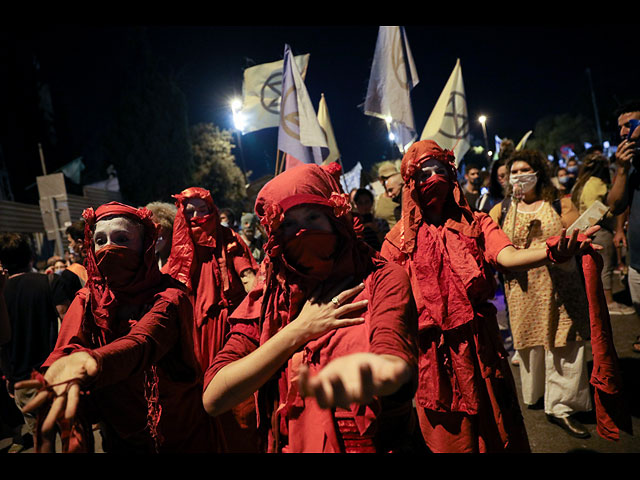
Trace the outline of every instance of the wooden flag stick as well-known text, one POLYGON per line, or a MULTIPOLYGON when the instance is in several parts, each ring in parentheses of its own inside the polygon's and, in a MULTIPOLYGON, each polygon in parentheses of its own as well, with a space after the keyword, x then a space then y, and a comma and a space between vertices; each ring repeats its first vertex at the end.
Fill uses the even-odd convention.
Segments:
POLYGON ((276 162, 274 176, 277 176, 279 172, 278 173, 279 168, 280 156, 280 150, 277 150, 276 157, 276 162))

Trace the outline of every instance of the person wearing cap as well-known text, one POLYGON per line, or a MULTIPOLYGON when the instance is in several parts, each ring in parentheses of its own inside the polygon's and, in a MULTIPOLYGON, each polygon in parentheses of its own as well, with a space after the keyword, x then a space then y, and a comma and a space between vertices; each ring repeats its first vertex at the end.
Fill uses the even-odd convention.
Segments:
POLYGON ((93 452, 95 447, 92 425, 99 424, 102 435, 102 447, 105 452, 122 453, 185 452, 219 452, 223 448, 214 424, 201 406, 202 375, 193 347, 191 303, 183 285, 158 269, 156 253, 157 227, 149 210, 112 202, 93 209, 84 210, 85 230, 84 248, 88 278, 87 284, 79 291, 64 318, 55 348, 32 378, 16 384, 16 388, 39 388, 40 392, 22 410, 29 412, 38 411, 38 425, 35 446, 37 452, 54 452, 56 431, 60 431, 64 452, 93 452))
POLYGON ((399 195, 401 194, 402 178, 395 162, 389 161, 382 163, 378 170, 378 178, 384 189, 384 193, 377 197, 374 209, 375 216, 382 219, 388 223, 389 228, 392 228, 398 220, 400 211, 399 195), (388 185, 386 182, 391 179, 388 185))

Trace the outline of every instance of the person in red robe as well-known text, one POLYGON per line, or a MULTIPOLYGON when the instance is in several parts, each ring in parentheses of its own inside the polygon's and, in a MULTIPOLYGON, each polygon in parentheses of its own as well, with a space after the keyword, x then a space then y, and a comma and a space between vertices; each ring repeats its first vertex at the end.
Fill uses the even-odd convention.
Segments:
POLYGON ((99 424, 103 435, 102 446, 105 452, 145 453, 162 452, 220 452, 221 444, 214 424, 204 410, 201 403, 202 373, 194 353, 191 316, 192 307, 183 285, 159 271, 155 250, 157 227, 149 210, 112 202, 93 209, 84 210, 87 283, 78 293, 64 317, 55 348, 42 366, 43 373, 34 373, 31 380, 20 382, 15 388, 38 388, 42 389, 24 409, 38 412, 38 425, 35 445, 38 452, 54 452, 56 430, 61 432, 63 451, 68 452, 90 452, 94 450, 92 425, 99 424))
POLYGON ((337 179, 341 168, 334 163, 325 167, 307 163, 285 171, 264 186, 256 199, 256 211, 268 235, 265 250, 266 255, 257 284, 230 318, 230 336, 205 375, 204 406, 215 417, 255 391, 260 431, 266 442, 266 452, 368 452, 413 451, 424 447, 411 403, 417 379, 416 314, 408 277, 399 266, 385 261, 355 234, 348 195, 342 192, 337 179))
MULTIPOLYGON (((206 371, 223 345, 228 331, 228 316, 239 305, 253 285, 258 266, 246 243, 233 229, 221 225, 219 212, 209 191, 198 187, 190 187, 175 196, 177 211, 174 222, 171 253, 162 271, 183 283, 186 287, 193 305, 193 343, 202 371, 206 371)), ((252 396, 248 395, 245 401, 234 407, 233 411, 216 419, 226 442, 226 451, 238 453, 252 453, 260 450, 256 429, 255 408, 252 396)))
POLYGON ((403 157, 401 171, 404 180, 402 218, 386 237, 381 250, 382 256, 404 267, 410 277, 418 312, 419 344, 419 378, 415 402, 423 436, 429 449, 435 453, 530 452, 530 447, 518 401, 516 387, 498 329, 495 307, 489 301, 495 294, 495 282, 492 269, 526 269, 565 259, 590 247, 589 236, 598 228, 590 229, 579 242, 577 229, 570 238, 564 237, 551 248, 517 250, 499 227, 486 213, 472 212, 458 183, 454 155, 430 140, 415 142, 403 157))

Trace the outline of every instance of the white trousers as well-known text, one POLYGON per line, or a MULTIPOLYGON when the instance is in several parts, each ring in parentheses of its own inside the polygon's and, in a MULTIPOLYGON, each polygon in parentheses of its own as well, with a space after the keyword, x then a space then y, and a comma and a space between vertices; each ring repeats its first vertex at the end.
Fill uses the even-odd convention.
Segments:
POLYGON ((588 411, 592 409, 592 402, 588 377, 585 342, 569 342, 567 346, 546 350, 543 346, 539 346, 518 350, 520 357, 520 364, 519 368, 522 387, 523 400, 526 405, 533 405, 544 396, 544 407, 545 413, 558 417, 565 417, 580 411, 588 411))
POLYGON ((628 274, 628 281, 630 294, 632 301, 637 313, 640 314, 640 273, 632 267, 629 267, 628 274))

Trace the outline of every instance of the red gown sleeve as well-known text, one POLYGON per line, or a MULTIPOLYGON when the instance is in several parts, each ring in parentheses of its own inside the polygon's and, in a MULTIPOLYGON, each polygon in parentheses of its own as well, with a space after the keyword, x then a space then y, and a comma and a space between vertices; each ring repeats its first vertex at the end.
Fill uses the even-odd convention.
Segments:
POLYGON ((225 366, 248 355, 259 347, 259 332, 258 319, 254 320, 237 320, 231 325, 229 334, 222 349, 216 354, 215 358, 205 372, 204 379, 204 390, 208 385, 216 374, 225 366))
POLYGON ((149 311, 138 321, 134 324, 129 333, 112 341, 107 345, 92 350, 91 354, 97 360, 100 372, 96 378, 96 386, 113 384, 130 377, 147 369, 158 361, 173 347, 181 336, 177 306, 169 301, 162 299, 157 301, 149 311))
POLYGON ((506 234, 500 227, 488 214, 481 212, 475 212, 474 214, 482 231, 484 239, 484 256, 486 261, 494 268, 499 269, 499 266, 497 262, 497 257, 501 250, 508 246, 513 246, 512 242, 506 234))
POLYGON ((393 263, 389 262, 373 273, 369 311, 370 315, 370 340, 371 352, 382 355, 393 355, 401 358, 407 362, 412 368, 417 369, 417 315, 408 275, 402 267, 393 263))
POLYGON ((234 245, 233 262, 234 269, 238 273, 239 277, 245 269, 250 269, 257 273, 258 265, 255 259, 251 253, 246 243, 239 234, 233 231, 233 240, 236 245, 234 245))

